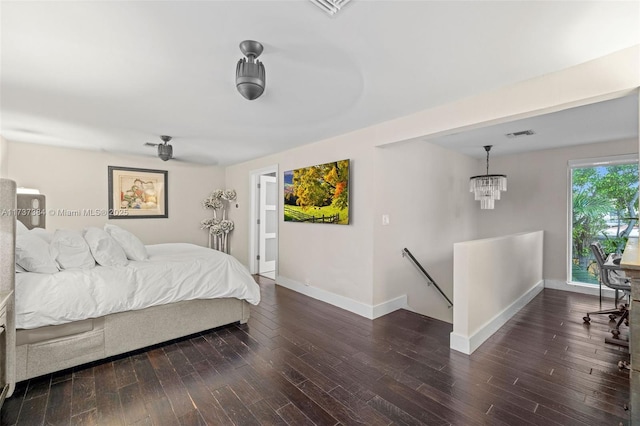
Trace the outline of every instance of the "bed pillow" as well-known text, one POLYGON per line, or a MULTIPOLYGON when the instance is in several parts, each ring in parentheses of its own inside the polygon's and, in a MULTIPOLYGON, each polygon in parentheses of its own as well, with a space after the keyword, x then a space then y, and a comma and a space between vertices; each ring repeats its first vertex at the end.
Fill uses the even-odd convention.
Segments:
POLYGON ((51 244, 51 251, 57 264, 61 270, 68 269, 89 269, 95 267, 95 261, 87 243, 79 231, 63 230, 60 229, 55 231, 51 244))
POLYGON ((28 232, 35 235, 41 238, 46 242, 49 244, 52 242, 54 234, 42 228, 34 228, 28 232))
POLYGON ((59 270, 57 265, 51 254, 49 245, 42 239, 28 232, 16 235, 16 246, 15 251, 16 259, 16 263, 28 272, 45 273, 55 273, 59 270))
POLYGON ((126 230, 115 225, 105 224, 104 229, 109 235, 115 239, 117 243, 121 246, 129 260, 139 261, 146 260, 148 256, 145 246, 138 237, 126 230))
MULTIPOLYGON (((27 232, 29 231, 27 227, 19 220, 16 220, 16 235, 22 233, 27 232)), ((25 269, 16 263, 15 266, 15 271, 16 273, 27 272, 25 269)))
POLYGON ((84 237, 90 249, 91 253, 98 264, 102 266, 124 266, 128 264, 127 256, 121 246, 104 230, 96 227, 90 227, 85 230, 84 237))
POLYGON ((29 231, 27 227, 19 220, 16 220, 16 234, 18 234, 29 231))

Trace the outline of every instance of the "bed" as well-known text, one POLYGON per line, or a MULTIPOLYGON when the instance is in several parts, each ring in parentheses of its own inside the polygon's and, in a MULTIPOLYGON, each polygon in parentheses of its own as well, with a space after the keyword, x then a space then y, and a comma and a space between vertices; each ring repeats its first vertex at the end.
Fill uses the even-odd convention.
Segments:
MULTIPOLYGON (((15 356, 10 356, 7 368, 9 378, 13 383, 134 350, 235 322, 246 323, 249 317, 249 306, 260 301, 259 288, 249 273, 236 259, 221 252, 189 244, 160 244, 147 247, 148 259, 141 261, 130 261, 126 266, 110 267, 98 266, 85 270, 65 270, 51 274, 23 272, 2 278, 0 290, 15 289, 10 305, 15 307, 15 356)), ((15 267, 15 262, 6 261, 15 248, 15 218, 1 216, 0 223, 2 234, 2 269, 15 267)), ((16 185, 4 179, 0 183, 4 208, 11 196, 4 193, 16 185)), ((31 223, 30 218, 19 218, 22 222, 31 223)))

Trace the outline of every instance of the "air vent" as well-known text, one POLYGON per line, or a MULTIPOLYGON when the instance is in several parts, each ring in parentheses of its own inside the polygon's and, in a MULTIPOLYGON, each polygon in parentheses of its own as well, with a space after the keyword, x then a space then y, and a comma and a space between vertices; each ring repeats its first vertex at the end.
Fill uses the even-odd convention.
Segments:
POLYGON ((309 0, 330 15, 332 16, 339 12, 350 0, 309 0))
POLYGON ((526 130, 510 133, 504 135, 509 138, 514 138, 533 135, 536 133, 534 131, 530 129, 531 130, 526 130))

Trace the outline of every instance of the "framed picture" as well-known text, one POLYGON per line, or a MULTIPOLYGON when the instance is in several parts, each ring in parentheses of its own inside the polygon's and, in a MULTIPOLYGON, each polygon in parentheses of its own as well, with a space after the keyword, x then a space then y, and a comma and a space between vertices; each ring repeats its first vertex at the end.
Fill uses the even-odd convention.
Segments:
POLYGON ((108 197, 109 219, 158 218, 168 218, 168 171, 120 167, 108 166, 108 197))
POLYGON ((284 221, 291 222, 324 223, 349 225, 349 175, 350 161, 346 159, 328 163, 297 169, 284 172, 284 221))

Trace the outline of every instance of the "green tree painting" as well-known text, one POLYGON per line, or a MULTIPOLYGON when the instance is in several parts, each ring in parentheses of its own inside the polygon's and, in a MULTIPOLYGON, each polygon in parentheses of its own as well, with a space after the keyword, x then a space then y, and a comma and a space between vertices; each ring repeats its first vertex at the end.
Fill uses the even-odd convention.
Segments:
POLYGON ((284 172, 284 217, 285 221, 320 223, 349 224, 349 159, 332 162, 284 172))

